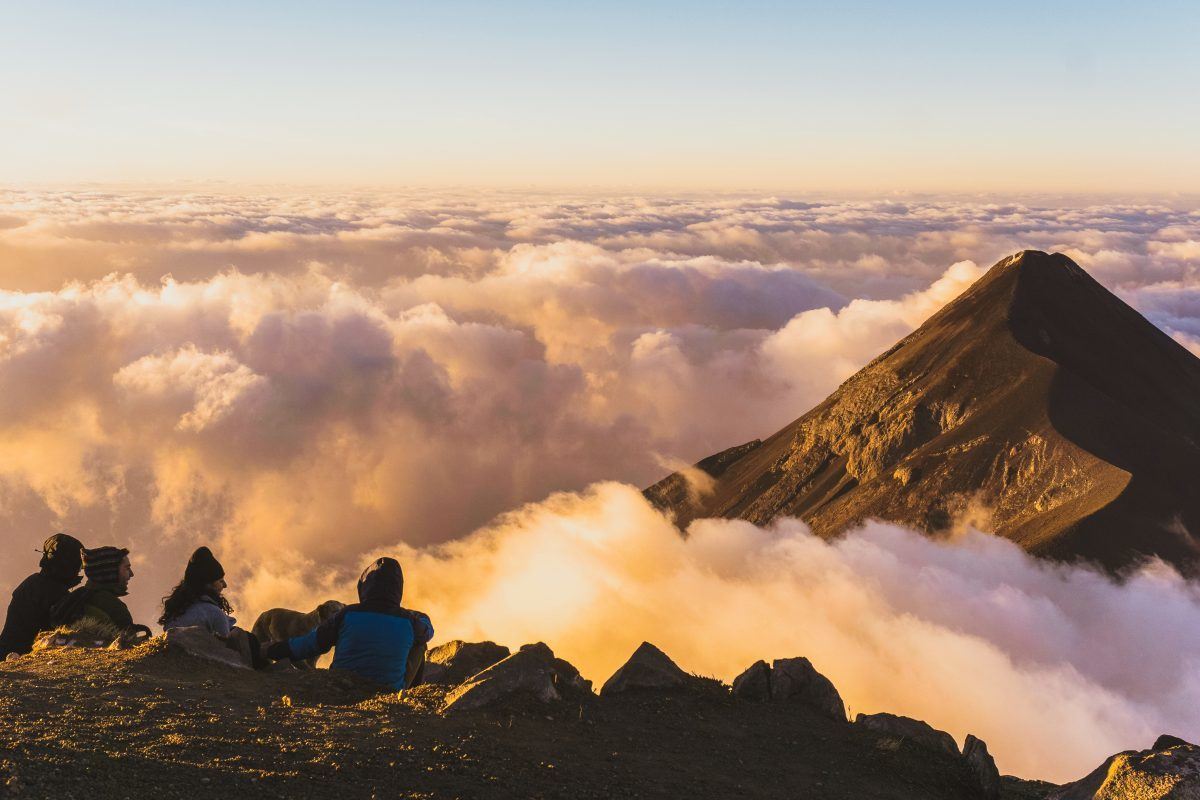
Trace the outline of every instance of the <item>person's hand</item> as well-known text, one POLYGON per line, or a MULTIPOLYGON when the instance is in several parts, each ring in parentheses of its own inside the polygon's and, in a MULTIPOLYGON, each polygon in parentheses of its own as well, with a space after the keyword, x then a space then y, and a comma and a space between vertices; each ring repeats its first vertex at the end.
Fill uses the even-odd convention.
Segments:
POLYGON ((286 640, 282 641, 271 642, 264 646, 260 647, 260 652, 264 654, 268 659, 277 660, 291 659, 291 653, 286 640))

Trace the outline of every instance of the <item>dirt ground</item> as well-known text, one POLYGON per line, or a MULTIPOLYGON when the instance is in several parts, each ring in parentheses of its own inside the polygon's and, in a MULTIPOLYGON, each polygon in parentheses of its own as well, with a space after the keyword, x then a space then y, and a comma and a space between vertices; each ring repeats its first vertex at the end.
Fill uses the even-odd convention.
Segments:
MULTIPOLYGON (((646 693, 545 706, 541 704, 447 717, 438 714, 442 690, 432 687, 385 694, 348 676, 326 671, 254 673, 201 662, 155 642, 133 651, 57 650, 0 664, 0 796, 68 799, 267 798, 704 798, 785 797, 789 798, 967 800, 976 796, 963 762, 906 741, 830 721, 793 706, 736 701, 721 687, 697 694, 646 693)), ((1047 786, 1009 781, 1005 795, 1011 799, 1039 797, 1047 786)))

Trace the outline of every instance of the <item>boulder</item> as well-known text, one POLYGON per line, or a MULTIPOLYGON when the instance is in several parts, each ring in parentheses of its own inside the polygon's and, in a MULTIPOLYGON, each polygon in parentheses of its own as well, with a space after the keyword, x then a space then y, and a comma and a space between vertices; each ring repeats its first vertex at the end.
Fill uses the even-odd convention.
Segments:
POLYGON ((737 697, 744 699, 758 701, 766 701, 771 699, 770 686, 771 668, 765 661, 759 660, 734 679, 732 686, 732 693, 737 697))
POLYGON ((671 689, 685 686, 700 680, 685 672, 674 663, 666 654, 650 643, 644 641, 635 651, 626 663, 615 672, 603 685, 600 692, 601 697, 639 689, 671 689))
POLYGON ((1001 785, 1001 778, 994 760, 987 750, 986 743, 969 733, 964 743, 962 754, 980 789, 982 796, 987 800, 996 800, 1000 797, 1001 785))
POLYGON ((773 701, 797 701, 817 712, 837 721, 846 721, 845 706, 836 688, 826 677, 817 672, 807 658, 799 657, 774 660, 770 674, 770 696, 773 701))
POLYGON ((428 651, 423 676, 423 682, 448 686, 456 686, 511 655, 509 648, 490 641, 473 643, 460 640, 454 640, 428 651))
POLYGON ((468 711, 522 699, 532 699, 546 703, 579 693, 590 693, 590 682, 583 680, 576 669, 564 660, 556 658, 550 648, 542 643, 524 646, 517 652, 488 667, 454 689, 446 697, 442 712, 449 714, 468 711))
POLYGON ((556 688, 564 697, 576 697, 580 695, 592 696, 592 682, 584 679, 578 669, 564 659, 556 657, 544 643, 522 645, 521 651, 528 649, 536 649, 549 655, 556 688))
POLYGON ((197 626, 170 629, 162 635, 169 650, 173 649, 200 659, 242 669, 250 669, 240 650, 231 648, 226 642, 218 638, 205 628, 197 626))
POLYGON ((905 738, 934 750, 940 750, 956 757, 960 755, 956 741, 950 734, 936 729, 921 720, 885 713, 859 714, 855 720, 856 725, 875 731, 905 738))
POLYGON ((1185 742, 1162 749, 1122 752, 1110 757, 1093 772, 1076 782, 1064 785, 1048 796, 1046 800, 1127 800, 1132 797, 1141 800, 1195 800, 1200 797, 1200 747, 1185 742))

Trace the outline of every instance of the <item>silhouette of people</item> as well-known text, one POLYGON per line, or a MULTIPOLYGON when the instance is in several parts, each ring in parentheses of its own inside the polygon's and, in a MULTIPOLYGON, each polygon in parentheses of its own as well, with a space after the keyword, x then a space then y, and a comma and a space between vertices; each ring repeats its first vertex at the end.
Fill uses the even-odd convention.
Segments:
POLYGON ((222 593, 227 587, 224 569, 209 548, 201 546, 193 553, 185 569, 184 578, 163 601, 163 613, 158 622, 166 630, 188 627, 202 627, 241 653, 246 663, 259 668, 265 665, 257 638, 252 634, 236 626, 236 620, 232 615, 233 608, 222 593))
POLYGON ((396 689, 406 688, 420 682, 426 647, 434 632, 428 615, 402 608, 404 579, 400 564, 393 558, 383 557, 368 566, 358 582, 359 603, 350 605, 306 634, 271 644, 266 651, 270 659, 305 659, 314 657, 334 649, 335 653, 331 668, 345 670, 396 689))
POLYGON ((56 533, 45 541, 39 566, 41 570, 26 578, 13 593, 3 630, 0 634, 0 661, 12 653, 24 654, 29 652, 38 633, 51 627, 51 609, 68 595, 71 589, 80 583, 83 545, 75 538, 65 533, 56 533))

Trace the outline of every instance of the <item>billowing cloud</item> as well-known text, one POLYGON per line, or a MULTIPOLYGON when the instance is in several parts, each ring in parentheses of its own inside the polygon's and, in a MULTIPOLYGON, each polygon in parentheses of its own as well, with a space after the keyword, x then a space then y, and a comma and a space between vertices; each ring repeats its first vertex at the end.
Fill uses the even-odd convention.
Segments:
MULTIPOLYGON (((194 545, 212 544, 228 566, 235 602, 251 613, 276 602, 310 606, 355 573, 368 553, 407 547, 416 595, 463 634, 554 639, 600 676, 631 643, 586 643, 552 616, 587 618, 605 592, 581 577, 524 630, 489 613, 475 588, 457 585, 456 568, 495 588, 499 610, 546 596, 517 556, 583 571, 588 550, 523 533, 470 535, 507 510, 608 479, 644 486, 675 465, 772 432, 809 408, 1010 252, 1027 247, 1065 251, 1185 345, 1200 353, 1200 284, 1193 245, 1200 240, 1200 212, 1181 204, 905 199, 863 201, 701 196, 683 198, 393 193, 243 195, 0 191, 0 523, 6 551, 29 552, 51 529, 70 528, 89 543, 130 544, 140 568, 131 600, 137 616, 149 620, 194 545), (479 543, 500 539, 489 567, 479 543)), ((652 614, 636 636, 660 640, 694 668, 728 675, 747 659, 801 649, 819 663, 825 647, 846 648, 850 627, 799 640, 720 624, 723 635, 749 637, 719 663, 701 659, 693 643, 657 634, 652 614)), ((855 704, 920 712, 897 685, 875 687, 856 677, 863 663, 829 658, 855 704)), ((933 620, 949 634, 982 637, 981 663, 1014 662, 1013 691, 1028 689, 1017 645, 994 626, 971 634, 961 621, 933 620)), ((1082 697, 1107 684, 1065 652, 1043 663, 1073 693, 1069 668, 1082 670, 1082 697)), ((622 491, 604 489, 564 504, 582 514, 576 532, 586 540, 590 505, 635 505, 622 491)), ((1126 682, 1099 705, 1121 718, 1104 745, 1133 736, 1126 682)), ((790 529, 768 535, 732 526, 738 537, 778 539, 844 559, 850 543, 829 549, 790 529)), ((699 528, 686 545, 646 532, 663 556, 695 563, 705 537, 699 528)), ((785 582, 744 603, 816 603, 822 598, 785 582)), ((611 579, 654 606, 655 590, 631 582, 650 568, 630 565, 611 579)), ((18 581, 34 563, 17 557, 0 562, 0 591, 18 581)), ((868 597, 888 620, 916 601, 868 597)), ((662 522, 634 508, 627 536, 662 522)), ((967 719, 933 709, 960 733, 967 719)))
POLYGON ((630 486, 607 483, 578 494, 560 494, 510 513, 485 530, 438 548, 393 547, 407 566, 410 603, 431 613, 445 637, 494 638, 514 645, 543 638, 595 680, 605 680, 644 639, 655 642, 689 670, 730 680, 756 660, 805 655, 837 685, 852 713, 886 711, 922 718, 962 739, 970 732, 984 738, 1003 771, 1059 781, 1079 778, 1114 751, 1147 746, 1164 730, 1195 739, 1200 730, 1200 591, 1163 564, 1150 565, 1120 584, 1090 569, 1037 562, 1007 540, 969 530, 953 540, 941 541, 878 522, 830 543, 814 536, 798 520, 783 520, 766 530, 742 521, 700 520, 683 537, 630 486))

